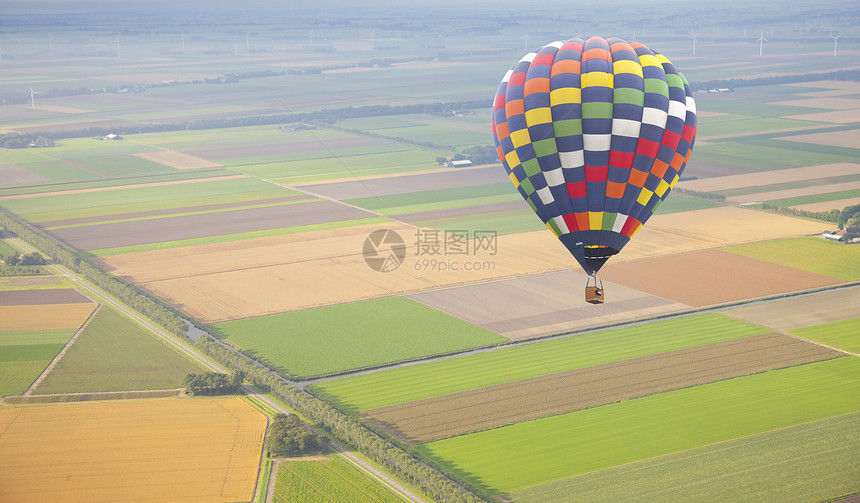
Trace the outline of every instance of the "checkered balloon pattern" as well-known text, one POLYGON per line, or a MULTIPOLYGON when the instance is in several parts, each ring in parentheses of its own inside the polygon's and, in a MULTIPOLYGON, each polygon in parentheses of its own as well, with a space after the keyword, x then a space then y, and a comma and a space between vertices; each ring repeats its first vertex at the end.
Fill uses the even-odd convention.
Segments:
POLYGON ((506 73, 497 91, 493 106, 492 131, 500 160, 517 190, 539 217, 562 242, 588 274, 595 274, 611 255, 617 254, 646 222, 678 181, 693 148, 697 123, 695 103, 687 80, 666 57, 639 43, 628 43, 621 39, 593 37, 586 41, 575 39, 554 42, 524 56, 506 73))

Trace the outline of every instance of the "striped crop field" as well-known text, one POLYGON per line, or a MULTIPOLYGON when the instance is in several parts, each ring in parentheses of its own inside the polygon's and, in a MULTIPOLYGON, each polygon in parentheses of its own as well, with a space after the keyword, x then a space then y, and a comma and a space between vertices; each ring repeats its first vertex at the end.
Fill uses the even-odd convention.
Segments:
POLYGON ((723 341, 743 338, 768 333, 768 329, 717 314, 703 314, 627 327, 600 331, 461 357, 334 380, 311 386, 312 391, 352 411, 361 411, 562 372, 723 341))
POLYGON ((513 492, 512 499, 519 503, 568 503, 602 501, 635 501, 655 503, 670 503, 680 501, 693 501, 705 503, 721 503, 731 501, 837 501, 860 490, 860 414, 856 412, 719 443, 541 484, 513 492))
POLYGON ((99 501, 149 502, 166 499, 205 503, 249 501, 253 498, 267 418, 238 397, 207 399, 162 399, 83 402, 0 409, 0 500, 22 503, 43 502, 48 498, 69 503, 99 501))
POLYGON ((495 494, 511 492, 547 482, 672 453, 853 412, 860 410, 860 360, 849 356, 836 359, 761 373, 650 396, 438 441, 419 446, 421 452, 475 485, 495 494))
POLYGON ((279 503, 396 503, 402 501, 378 483, 367 477, 337 456, 326 460, 307 460, 285 461, 278 464, 272 502, 279 503))

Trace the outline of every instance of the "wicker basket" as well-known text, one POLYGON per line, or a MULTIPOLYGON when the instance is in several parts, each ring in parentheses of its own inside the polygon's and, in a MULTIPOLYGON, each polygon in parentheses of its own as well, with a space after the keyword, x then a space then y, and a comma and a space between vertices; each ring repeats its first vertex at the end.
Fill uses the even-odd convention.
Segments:
POLYGON ((585 289, 585 298, 586 302, 593 304, 600 304, 604 303, 604 293, 603 289, 595 286, 587 286, 585 289))

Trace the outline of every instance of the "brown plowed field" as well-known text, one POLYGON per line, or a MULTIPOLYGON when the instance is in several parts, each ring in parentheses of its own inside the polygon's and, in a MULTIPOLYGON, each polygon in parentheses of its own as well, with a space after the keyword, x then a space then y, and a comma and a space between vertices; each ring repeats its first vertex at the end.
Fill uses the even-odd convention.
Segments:
POLYGON ((410 442, 422 442, 609 403, 793 365, 837 357, 844 353, 786 335, 768 334, 665 353, 493 386, 367 411, 364 415, 398 438, 410 442))
POLYGON ((735 255, 721 250, 706 250, 697 252, 680 254, 606 265, 599 274, 603 279, 684 304, 697 307, 720 304, 741 300, 804 290, 843 283, 840 279, 735 255))
POLYGON ((17 306, 28 305, 51 304, 91 303, 93 301, 74 289, 67 288, 65 289, 23 290, 16 290, 0 291, 0 306, 17 306))
POLYGON ((331 201, 319 201, 298 204, 246 209, 136 221, 103 224, 54 230, 49 233, 77 250, 94 250, 214 236, 333 222, 372 217, 373 213, 331 201))
POLYGON ((777 330, 788 330, 844 320, 857 317, 860 304, 860 287, 854 287, 783 299, 776 301, 749 305, 724 311, 725 314, 763 326, 777 330))

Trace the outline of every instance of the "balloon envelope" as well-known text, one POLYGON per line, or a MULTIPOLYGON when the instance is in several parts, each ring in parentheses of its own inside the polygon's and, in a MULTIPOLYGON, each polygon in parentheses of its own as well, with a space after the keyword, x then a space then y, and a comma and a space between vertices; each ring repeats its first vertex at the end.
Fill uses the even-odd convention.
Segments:
POLYGON ((691 154, 697 125, 695 104, 688 82, 666 57, 638 43, 628 43, 621 39, 593 37, 586 41, 575 39, 550 43, 536 52, 528 53, 507 72, 498 89, 493 106, 492 130, 499 157, 513 184, 542 221, 563 243, 588 274, 596 273, 609 257, 619 252, 643 225, 676 184, 691 154))

